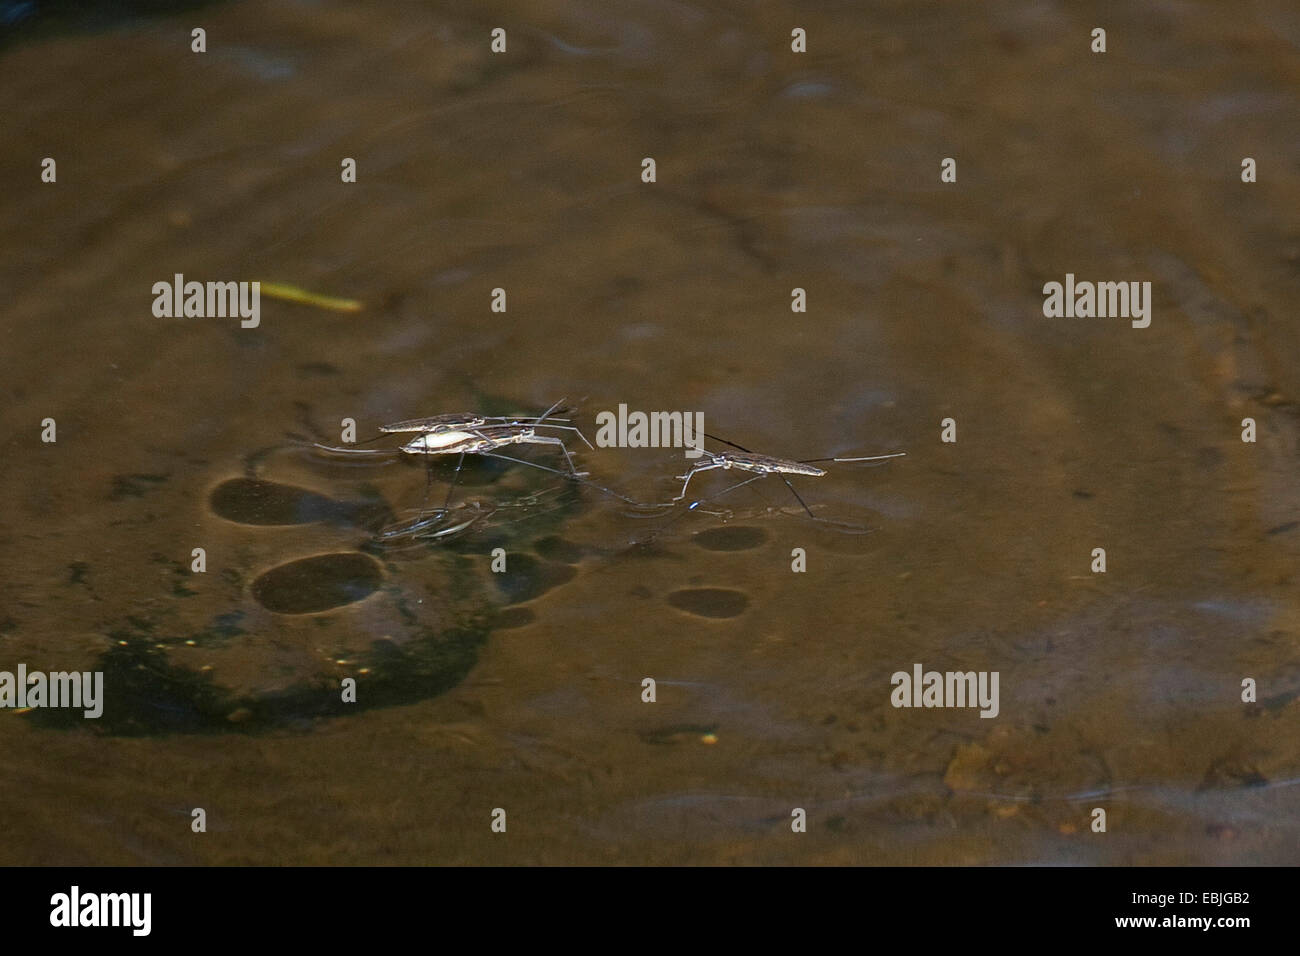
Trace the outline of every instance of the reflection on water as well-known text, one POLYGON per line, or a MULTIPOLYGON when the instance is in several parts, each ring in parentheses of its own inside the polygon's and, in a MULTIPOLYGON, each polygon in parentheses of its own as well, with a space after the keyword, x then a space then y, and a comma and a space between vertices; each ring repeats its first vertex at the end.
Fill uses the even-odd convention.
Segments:
MULTIPOLYGON (((1281 0, 1237 8, 994 3, 971 11, 907 2, 790 12, 730 3, 497 3, 487 10, 277 2, 216 4, 104 26, 51 18, 0 46, 7 193, 3 221, 5 568, 0 669, 105 669, 106 715, 94 728, 54 711, 0 712, 0 809, 25 823, 3 849, 5 863, 463 862, 1092 863, 1297 863, 1297 422, 1298 191, 1294 60, 1300 16, 1281 0), (563 394, 583 426, 613 407, 702 409, 710 432, 769 455, 800 459, 907 451, 906 459, 792 481, 817 517, 869 526, 864 536, 808 519, 775 478, 727 493, 713 513, 641 514, 595 489, 500 461, 467 465, 459 484, 466 533, 393 547, 377 534, 446 492, 451 466, 326 460, 285 447, 288 434, 337 442, 344 418, 368 435, 381 423, 464 408, 495 415, 544 408, 563 394), (150 288, 175 276, 277 282, 366 304, 358 314, 265 298, 257 330, 226 318, 155 319, 150 288), (1067 274, 1153 282, 1153 321, 1043 318, 1041 286, 1067 274), (914 666, 1001 673, 1001 712, 890 707, 890 674, 914 666), (220 806, 224 840, 193 842, 176 807, 220 806), (1104 11, 1113 50, 1094 57, 1085 38, 1104 11), (511 843, 490 840, 489 812, 509 809, 511 843), (793 807, 808 811, 808 834, 788 838, 793 807), (808 30, 809 53, 789 53, 791 27, 808 30), (1240 183, 1241 157, 1258 159, 1260 182, 1240 183), (508 53, 488 51, 493 26, 508 29, 508 53), (939 182, 940 159, 957 158, 958 183, 939 182), (208 29, 209 53, 190 52, 192 27, 208 29), (57 159, 57 184, 39 182, 45 156, 57 159), (1258 682, 1259 704, 1241 702, 1242 679, 1258 682), (1108 833, 1089 831, 1096 806, 1108 810, 1108 833), (340 700, 342 678, 357 679, 357 704, 340 700), (656 158, 657 183, 641 183, 642 158, 656 158), (789 311, 793 288, 807 291, 808 313, 789 311), (44 418, 57 421, 57 444, 39 441, 44 418), (357 160, 357 183, 339 181, 344 158, 357 160)), ((578 455, 594 481, 651 503, 676 494, 685 462, 670 449, 599 449, 578 455)), ((735 483, 716 471, 696 477, 705 496, 735 483)))

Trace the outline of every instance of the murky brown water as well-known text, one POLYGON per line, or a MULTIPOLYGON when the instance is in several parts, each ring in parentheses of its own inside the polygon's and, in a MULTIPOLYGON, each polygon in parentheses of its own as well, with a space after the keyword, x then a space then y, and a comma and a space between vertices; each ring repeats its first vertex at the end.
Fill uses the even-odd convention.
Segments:
MULTIPOLYGON (((229 3, 104 31, 25 36, 0 53, 3 490, 0 669, 107 669, 107 718, 95 727, 0 711, 0 863, 644 863, 1300 863, 1297 442, 1300 156, 1300 15, 1292 3, 1041 4, 824 4, 793 17, 784 6, 679 2, 449 5, 299 3, 229 3), (869 520, 873 535, 849 536, 768 508, 795 507, 777 482, 735 492, 732 520, 695 513, 662 527, 589 490, 441 549, 369 556, 363 547, 376 520, 419 503, 425 479, 419 468, 324 463, 279 446, 290 431, 335 438, 340 418, 377 423, 492 404, 539 411, 561 396, 580 401, 580 422, 607 408, 704 410, 709 429, 762 452, 799 457, 906 450, 905 460, 798 483, 821 516, 869 520), (150 289, 172 277, 281 281, 367 303, 356 315, 263 299, 260 329, 226 319, 155 319, 150 289), (1114 319, 1044 319, 1040 288, 1068 272, 1093 280, 1151 279, 1156 301, 1148 330, 1114 319), (888 676, 912 666, 1001 672, 1001 714, 892 708, 888 676), (336 681, 364 667, 361 705, 336 705, 336 681), (515 564, 504 580, 487 569, 497 543, 515 564), (1094 25, 1110 29, 1108 55, 1086 52, 1094 25), (958 158, 958 185, 938 182, 942 157, 958 158), (58 159, 57 186, 37 181, 42 157, 58 159), (808 29, 810 53, 788 52, 793 26, 808 29), (1242 678, 1259 681, 1261 704, 1239 701, 1242 678), (208 29, 209 53, 188 51, 194 25, 208 29), (508 54, 488 52, 494 26, 508 29, 508 54), (1258 184, 1238 181, 1245 155, 1259 160, 1258 184), (809 833, 790 833, 791 807, 808 810, 809 833), (208 573, 188 574, 192 548, 207 549, 208 573), (808 315, 790 313, 793 287, 808 289, 808 315), (338 182, 345 156, 358 159, 359 183, 338 182), (508 810, 508 836, 489 832, 494 807, 508 810), (643 156, 657 158, 658 183, 639 182, 643 156), (1089 573, 1092 548, 1106 548, 1108 573, 1089 573), (658 703, 640 702, 644 676, 659 680, 658 703), (207 809, 209 833, 190 833, 194 806, 207 809), (792 548, 807 549, 808 573, 790 573, 792 548), (1109 811, 1108 833, 1088 830, 1096 806, 1109 811), (940 443, 939 420, 952 416, 959 441, 940 443), (496 286, 510 295, 506 315, 488 310, 496 286), (1257 444, 1239 440, 1245 416, 1259 421, 1257 444), (45 417, 57 420, 57 444, 39 441, 45 417)), ((581 458, 594 477, 650 501, 672 496, 680 452, 602 449, 581 458)), ((466 492, 544 493, 544 472, 485 468, 466 492)))

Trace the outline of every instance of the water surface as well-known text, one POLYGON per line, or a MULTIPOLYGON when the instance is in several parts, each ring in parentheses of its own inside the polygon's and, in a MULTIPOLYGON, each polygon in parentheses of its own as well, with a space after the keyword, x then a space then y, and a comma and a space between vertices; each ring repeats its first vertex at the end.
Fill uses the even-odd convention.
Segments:
MULTIPOLYGON (((79 864, 380 863, 1295 863, 1300 840, 1297 632, 1297 347, 1300 19, 1291 3, 1153 3, 824 4, 793 14, 781 5, 675 2, 442 5, 273 1, 211 4, 182 14, 21 32, 0 54, 5 202, 0 204, 3 484, 0 668, 107 669, 110 711, 101 725, 0 712, 0 815, 11 821, 0 862, 79 864), (840 467, 796 485, 818 515, 869 524, 860 537, 808 522, 775 480, 719 499, 733 514, 643 520, 592 490, 559 489, 544 471, 488 466, 466 475, 466 500, 544 500, 439 548, 376 554, 373 531, 424 499, 420 468, 320 461, 282 447, 289 432, 336 441, 343 417, 365 432, 386 421, 465 409, 541 410, 564 395, 587 427, 598 409, 704 410, 709 430, 761 452, 797 458, 907 451, 885 468, 840 467), (150 287, 173 277, 284 282, 366 304, 354 314, 264 299, 259 329, 222 319, 155 319, 150 287), (912 666, 1001 672, 1001 714, 891 708, 889 674, 912 666), (1065 276, 1154 282, 1154 321, 1043 318, 1041 287, 1065 276), (1106 24, 1112 52, 1090 55, 1086 36, 1106 24), (337 681, 358 677, 358 705, 337 702, 337 681), (489 833, 492 808, 508 809, 509 839, 489 833), (500 580, 488 566, 497 545, 515 564, 500 580), (788 51, 793 26, 809 31, 809 54, 788 51), (57 185, 38 182, 42 157, 58 159, 57 185), (1260 704, 1240 703, 1242 678, 1259 681, 1260 704), (508 54, 488 52, 494 26, 508 29, 508 54), (791 808, 808 810, 809 833, 790 834, 791 808), (945 156, 958 158, 958 184, 938 181, 945 156), (1260 182, 1239 182, 1245 155, 1258 159, 1260 182), (188 827, 195 806, 208 810, 207 838, 188 827), (189 52, 193 26, 208 30, 208 53, 189 52), (808 290, 808 314, 790 312, 792 288, 808 290), (342 158, 357 159, 358 183, 339 182, 342 158), (658 160, 658 183, 639 181, 644 156, 658 160), (1108 809, 1108 833, 1088 831, 1096 806, 1108 809), (508 289, 508 313, 489 311, 494 288, 508 289), (640 701, 644 677, 658 679, 658 703, 640 701), (207 573, 189 573, 194 547, 207 550, 207 573), (1258 421, 1258 443, 1239 440, 1244 417, 1258 421), (1108 572, 1090 573, 1093 548, 1106 548, 1108 572), (40 443, 44 418, 57 420, 57 444, 40 443), (806 550, 808 572, 790 572, 792 549, 806 550)), ((593 477, 650 502, 672 497, 685 460, 673 450, 603 449, 580 456, 593 477)), ((695 479, 718 492, 730 475, 695 479)))

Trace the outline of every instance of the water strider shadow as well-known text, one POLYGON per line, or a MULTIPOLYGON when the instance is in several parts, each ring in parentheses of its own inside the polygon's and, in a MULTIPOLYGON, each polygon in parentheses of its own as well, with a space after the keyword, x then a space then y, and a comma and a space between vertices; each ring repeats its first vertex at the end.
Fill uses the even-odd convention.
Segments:
MULTIPOLYGON (((494 629, 530 624, 533 613, 522 605, 571 580, 584 551, 558 534, 564 521, 584 506, 581 488, 565 487, 528 520, 490 521, 457 538, 415 543, 398 554, 375 544, 374 533, 392 522, 395 515, 380 493, 363 485, 361 495, 339 498, 262 478, 235 478, 216 485, 207 499, 209 515, 248 529, 260 528, 293 542, 292 530, 309 526, 363 540, 355 547, 291 558, 268 568, 224 569, 234 599, 216 608, 206 627, 186 630, 169 623, 189 600, 215 594, 188 575, 194 586, 170 589, 108 634, 109 647, 91 668, 104 673, 103 716, 87 721, 79 708, 38 708, 25 715, 36 727, 87 730, 114 736, 310 731, 317 721, 386 707, 410 705, 439 696, 458 685, 475 666, 480 648, 494 629), (507 573, 484 573, 494 548, 509 551, 507 573), (355 703, 343 701, 342 679, 356 680, 355 703)), ((493 465, 470 474, 471 487, 495 484, 500 470, 493 465)))

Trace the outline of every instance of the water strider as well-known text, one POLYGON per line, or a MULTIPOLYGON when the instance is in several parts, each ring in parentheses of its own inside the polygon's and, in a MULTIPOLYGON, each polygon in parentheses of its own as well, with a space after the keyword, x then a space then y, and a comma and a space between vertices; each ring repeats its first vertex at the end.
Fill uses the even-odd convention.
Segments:
MULTIPOLYGON (((390 535, 415 534, 425 539, 451 533, 448 529, 433 529, 441 519, 450 515, 451 501, 467 455, 489 457, 542 470, 591 486, 604 493, 637 507, 646 507, 619 493, 588 480, 587 473, 579 471, 563 438, 540 433, 539 428, 572 432, 590 448, 594 447, 584 434, 566 418, 554 417, 564 403, 562 398, 536 418, 525 416, 495 416, 449 413, 380 425, 381 436, 387 434, 418 433, 395 451, 431 460, 435 456, 457 456, 455 471, 442 507, 431 512, 424 512, 408 526, 391 531, 390 535), (568 468, 566 472, 535 462, 499 453, 501 448, 524 444, 552 446, 561 450, 568 468)), ((383 455, 393 450, 340 448, 312 442, 314 447, 337 454, 383 455)), ((459 530, 475 522, 470 520, 455 527, 459 530)))
MULTIPOLYGON (((561 448, 572 477, 581 477, 562 438, 538 433, 538 428, 550 428, 574 432, 589 448, 593 447, 580 430, 552 414, 562 406, 563 399, 535 418, 520 416, 492 416, 451 413, 381 425, 376 440, 386 434, 405 433, 419 433, 417 437, 408 441, 396 450, 413 455, 458 455, 475 454, 496 457, 538 467, 535 463, 491 455, 493 450, 515 444, 543 444, 561 448)), ((390 449, 343 448, 311 442, 314 447, 333 453, 352 455, 383 455, 393 453, 390 449)))
POLYGON ((563 454, 572 477, 583 477, 576 468, 564 440, 556 436, 537 434, 540 427, 574 432, 590 450, 592 445, 579 429, 554 415, 564 402, 562 398, 535 419, 518 417, 445 414, 379 426, 381 433, 421 433, 401 447, 400 451, 414 455, 461 455, 471 454, 488 455, 495 449, 515 444, 537 444, 558 447, 563 454))
POLYGON ((863 457, 827 457, 803 460, 786 459, 755 453, 732 442, 706 433, 707 438, 727 445, 737 450, 733 452, 711 452, 703 449, 702 459, 693 464, 686 474, 677 476, 684 482, 680 493, 673 499, 673 503, 683 500, 690 482, 696 474, 715 469, 746 471, 753 473, 754 477, 743 480, 711 496, 693 501, 686 510, 694 510, 701 504, 771 475, 778 475, 810 518, 818 520, 790 482, 786 475, 821 477, 828 473, 817 465, 821 463, 845 463, 879 461, 905 456, 905 452, 863 457))

